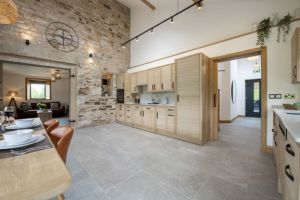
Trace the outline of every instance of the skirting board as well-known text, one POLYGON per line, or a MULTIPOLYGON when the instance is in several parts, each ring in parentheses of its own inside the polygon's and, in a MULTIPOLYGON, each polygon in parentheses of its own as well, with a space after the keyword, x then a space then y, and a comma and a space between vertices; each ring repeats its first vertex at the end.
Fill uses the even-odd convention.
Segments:
POLYGON ((235 117, 231 120, 219 120, 219 123, 231 123, 237 119, 237 118, 242 117, 246 117, 243 115, 239 115, 235 117))

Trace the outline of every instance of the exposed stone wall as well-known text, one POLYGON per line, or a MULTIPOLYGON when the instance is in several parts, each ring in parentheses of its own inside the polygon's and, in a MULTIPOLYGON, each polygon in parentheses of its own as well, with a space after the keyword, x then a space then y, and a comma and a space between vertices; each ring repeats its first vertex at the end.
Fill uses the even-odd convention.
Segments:
POLYGON ((115 99, 102 99, 100 91, 101 81, 101 73, 105 68, 110 72, 115 73, 124 72, 129 65, 130 57, 129 48, 124 49, 120 48, 120 44, 129 39, 130 29, 130 12, 128 8, 114 0, 14 0, 18 8, 20 17, 15 25, 0 25, 0 52, 54 60, 59 61, 74 63, 78 64, 77 73, 77 88, 78 94, 77 99, 78 127, 97 125, 114 120, 115 99), (79 48, 73 52, 68 53, 56 50, 48 43, 45 33, 46 27, 52 22, 62 22, 67 24, 73 28, 79 37, 79 48), (25 45, 25 39, 30 39, 31 44, 28 46, 25 45), (94 54, 92 59, 88 56, 91 51, 94 54))

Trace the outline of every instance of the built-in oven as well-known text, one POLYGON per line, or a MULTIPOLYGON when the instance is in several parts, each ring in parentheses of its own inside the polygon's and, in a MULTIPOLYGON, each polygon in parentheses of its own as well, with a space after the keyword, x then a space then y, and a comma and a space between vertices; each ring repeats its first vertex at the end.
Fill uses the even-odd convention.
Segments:
POLYGON ((124 89, 117 89, 117 103, 124 103, 124 89))

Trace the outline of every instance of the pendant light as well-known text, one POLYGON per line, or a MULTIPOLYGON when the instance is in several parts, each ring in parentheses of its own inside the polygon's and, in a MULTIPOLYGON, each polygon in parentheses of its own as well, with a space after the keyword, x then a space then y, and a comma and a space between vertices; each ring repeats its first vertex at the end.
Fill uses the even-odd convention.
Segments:
POLYGON ((16 23, 18 16, 18 12, 17 7, 13 1, 11 0, 0 0, 0 24, 12 24, 16 23))

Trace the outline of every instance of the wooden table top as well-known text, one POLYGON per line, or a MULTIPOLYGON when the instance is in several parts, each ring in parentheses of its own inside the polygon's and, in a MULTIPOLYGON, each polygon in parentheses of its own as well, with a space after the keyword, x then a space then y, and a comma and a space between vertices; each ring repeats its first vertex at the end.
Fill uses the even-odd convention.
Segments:
MULTIPOLYGON (((19 156, 1 159, 0 160, 0 199, 11 200, 48 200, 64 192, 71 184, 71 176, 67 168, 55 148, 51 148, 19 156)), ((41 130, 35 130, 33 134, 43 134, 47 135, 44 128, 41 130)))

